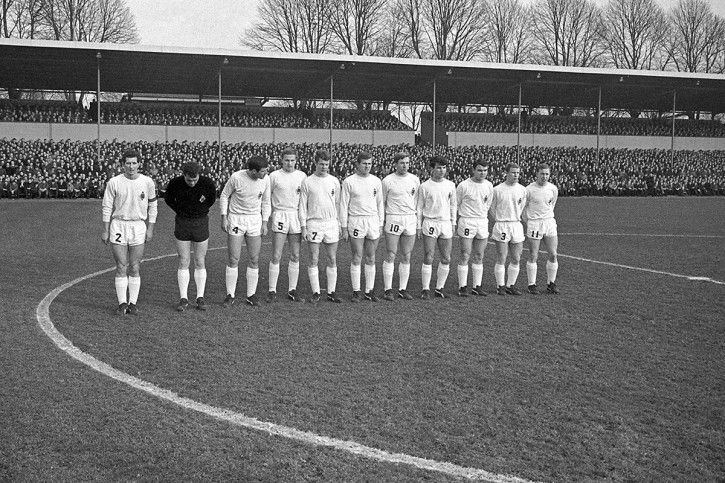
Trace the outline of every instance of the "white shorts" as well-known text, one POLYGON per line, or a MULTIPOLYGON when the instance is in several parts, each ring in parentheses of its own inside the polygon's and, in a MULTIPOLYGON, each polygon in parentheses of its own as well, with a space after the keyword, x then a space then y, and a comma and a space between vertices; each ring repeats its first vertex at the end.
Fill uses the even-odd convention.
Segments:
POLYGON ((142 220, 131 221, 114 219, 110 222, 110 242, 113 244, 133 246, 140 245, 145 243, 146 233, 147 228, 146 223, 142 220))
POLYGON ((249 215, 229 214, 227 218, 227 233, 232 236, 261 236, 262 228, 262 219, 261 214, 249 215))
POLYGON ((548 219, 532 220, 527 221, 526 236, 531 239, 535 239, 539 240, 545 237, 558 237, 557 228, 557 224, 554 218, 546 218, 548 219))
POLYGON ((385 228, 384 227, 385 233, 399 236, 404 235, 408 236, 412 235, 416 235, 417 215, 415 214, 411 214, 409 215, 386 215, 385 228))
POLYGON ((514 243, 522 243, 525 239, 523 225, 519 222, 495 222, 493 228, 491 236, 492 239, 497 242, 514 243))
POLYGON ((422 225, 422 234, 429 237, 438 238, 449 239, 453 237, 452 223, 449 221, 441 221, 426 219, 424 219, 422 225))
POLYGON ((466 238, 487 239, 489 235, 488 226, 488 218, 460 217, 457 228, 457 234, 462 238, 466 238))
POLYGON ((301 233, 301 228, 297 211, 275 211, 272 215, 271 231, 275 233, 290 234, 297 234, 301 233))
POLYGON ((339 222, 335 219, 330 219, 328 220, 309 220, 307 225, 308 241, 310 243, 324 243, 329 244, 339 242, 339 222))
POLYGON ((351 237, 360 239, 365 238, 372 240, 378 239, 380 236, 380 220, 378 216, 350 216, 348 219, 348 232, 351 237))

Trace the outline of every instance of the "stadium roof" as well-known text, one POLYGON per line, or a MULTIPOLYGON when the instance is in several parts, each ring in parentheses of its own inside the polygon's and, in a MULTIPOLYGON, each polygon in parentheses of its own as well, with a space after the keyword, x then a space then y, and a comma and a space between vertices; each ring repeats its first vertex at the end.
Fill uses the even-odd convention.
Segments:
POLYGON ((0 39, 0 88, 95 91, 97 80, 97 53, 101 56, 101 90, 105 92, 177 94, 200 96, 218 95, 218 70, 227 59, 222 76, 222 96, 298 99, 330 99, 330 77, 334 75, 334 100, 353 100, 428 103, 432 102, 434 79, 438 103, 465 104, 518 105, 520 84, 523 106, 596 107, 601 86, 602 108, 670 111, 675 91, 678 111, 704 111, 725 112, 725 75, 653 71, 643 71, 408 59, 310 54, 301 54, 215 49, 178 48, 137 45, 0 39))

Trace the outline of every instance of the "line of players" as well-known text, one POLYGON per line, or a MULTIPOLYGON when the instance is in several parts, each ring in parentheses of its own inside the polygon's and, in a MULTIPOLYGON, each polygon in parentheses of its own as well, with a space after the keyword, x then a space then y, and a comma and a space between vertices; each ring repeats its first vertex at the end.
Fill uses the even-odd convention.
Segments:
MULTIPOLYGON (((424 255, 421 271, 422 299, 430 299, 435 249, 440 253, 433 297, 448 298, 444 288, 449 274, 453 234, 460 236, 460 255, 457 266, 458 296, 468 297, 469 261, 472 274, 472 295, 487 296, 482 286, 484 252, 489 238, 489 212, 495 220, 490 239, 496 242, 497 258, 494 269, 498 295, 523 295, 516 286, 524 239, 529 238, 530 257, 526 265, 529 293, 536 294, 537 263, 540 244, 543 239, 549 256, 546 264, 547 292, 557 294, 557 228, 553 213, 559 190, 549 182, 550 170, 544 163, 537 166, 536 180, 526 187, 518 183, 520 167, 511 163, 506 166, 506 180, 495 187, 486 179, 489 167, 485 160, 474 160, 470 177, 457 186, 445 178, 448 160, 440 155, 430 159, 430 178, 422 184, 410 170, 410 155, 398 152, 393 159, 394 171, 382 180, 371 174, 372 156, 365 152, 358 154, 355 173, 341 182, 329 173, 330 155, 325 149, 316 151, 314 173, 309 176, 296 169, 298 151, 289 147, 281 153, 281 168, 267 176, 267 159, 253 155, 246 168, 233 173, 220 194, 221 228, 227 235, 226 295, 223 306, 234 306, 242 244, 247 245, 246 303, 253 306, 261 305, 257 293, 261 240, 271 226, 273 251, 269 267, 267 303, 276 302, 281 260, 285 243, 289 246, 287 299, 303 303, 304 299, 297 293, 301 239, 309 246, 308 276, 312 293, 310 303, 321 301, 319 265, 320 247, 325 246, 327 299, 338 304, 336 254, 340 238, 350 243, 352 253, 350 271, 353 294, 350 302, 379 301, 374 289, 376 274, 376 252, 382 233, 386 241, 386 253, 382 265, 385 300, 412 299, 408 286, 411 256, 416 240, 422 240, 424 255), (394 268, 400 251, 398 291, 393 290, 394 268), (360 279, 364 272, 365 292, 360 279)), ((124 155, 124 172, 108 182, 102 206, 103 223, 102 242, 111 244, 116 265, 115 281, 119 314, 135 314, 140 285, 139 267, 145 242, 151 240, 158 210, 153 181, 139 173, 139 154, 129 150, 124 155)), ((182 165, 183 175, 170 181, 164 200, 176 214, 174 232, 179 260, 177 275, 180 297, 177 311, 187 310, 192 247, 194 256, 194 279, 197 291, 196 307, 202 311, 208 308, 204 298, 206 279, 205 259, 209 235, 209 210, 216 200, 216 189, 210 178, 201 175, 201 167, 194 161, 182 165)))

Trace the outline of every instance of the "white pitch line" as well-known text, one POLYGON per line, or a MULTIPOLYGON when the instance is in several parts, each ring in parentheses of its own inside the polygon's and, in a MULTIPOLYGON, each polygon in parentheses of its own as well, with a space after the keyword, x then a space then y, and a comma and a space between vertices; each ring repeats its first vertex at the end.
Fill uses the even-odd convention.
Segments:
POLYGON ((600 261, 579 257, 568 255, 558 254, 558 256, 572 259, 591 263, 604 265, 638 271, 642 271, 655 274, 671 276, 673 277, 686 279, 692 281, 705 281, 721 285, 725 285, 725 282, 712 279, 708 277, 696 276, 691 276, 669 272, 637 267, 614 263, 600 261))
MULTIPOLYGON (((36 309, 36 316, 41 328, 50 339, 62 350, 78 361, 111 378, 154 396, 181 406, 233 424, 312 445, 328 447, 384 463, 403 464, 421 469, 474 480, 495 483, 534 483, 529 480, 507 475, 492 473, 481 469, 464 467, 450 463, 422 458, 400 453, 392 453, 350 441, 337 439, 299 430, 269 422, 261 421, 230 410, 223 409, 189 399, 118 370, 79 349, 54 326, 49 313, 50 305, 59 294, 76 284, 86 280, 116 270, 114 267, 81 277, 58 287, 45 296, 36 309)), ((177 254, 168 254, 147 259, 143 262, 163 259, 177 254)))
POLYGON ((717 235, 696 235, 674 234, 648 234, 626 233, 559 233, 559 236, 565 235, 568 236, 627 236, 650 237, 656 237, 689 238, 712 238, 716 239, 725 238, 725 236, 717 235))

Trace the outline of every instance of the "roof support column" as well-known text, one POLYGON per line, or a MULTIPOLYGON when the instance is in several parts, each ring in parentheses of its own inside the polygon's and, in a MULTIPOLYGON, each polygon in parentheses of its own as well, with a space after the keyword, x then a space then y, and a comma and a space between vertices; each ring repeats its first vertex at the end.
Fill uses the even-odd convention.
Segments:
POLYGON ((219 68, 218 75, 218 138, 218 159, 220 170, 222 166, 222 72, 223 66, 228 65, 228 59, 224 58, 222 64, 219 68))
POLYGON ((673 92, 673 98, 672 119, 672 123, 671 146, 671 165, 674 166, 674 154, 675 132, 675 128, 676 106, 676 89, 673 92))
POLYGON ((522 83, 519 83, 518 96, 518 111, 517 134, 517 164, 521 165, 520 164, 521 150, 520 138, 521 132, 521 122, 522 100, 522 83))
POLYGON ((333 146, 333 130, 334 126, 333 122, 334 108, 333 110, 334 88, 334 74, 330 76, 330 117, 329 140, 329 149, 331 158, 332 160, 333 146))
POLYGON ((100 128, 101 120, 101 100, 100 95, 101 73, 101 62, 102 56, 100 52, 97 52, 96 56, 97 62, 97 74, 96 105, 97 127, 97 141, 96 145, 97 157, 97 161, 100 167, 101 163, 100 149, 101 143, 101 126, 100 128))
POLYGON ((436 89, 437 85, 435 77, 433 83, 433 93, 432 116, 432 140, 433 154, 435 157, 436 137, 436 101, 437 103, 436 95, 437 97, 436 89))
POLYGON ((598 167, 600 163, 600 143, 601 121, 601 105, 602 89, 599 85, 598 92, 598 96, 597 119, 597 124, 596 147, 596 161, 598 167))

